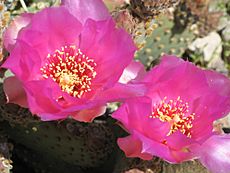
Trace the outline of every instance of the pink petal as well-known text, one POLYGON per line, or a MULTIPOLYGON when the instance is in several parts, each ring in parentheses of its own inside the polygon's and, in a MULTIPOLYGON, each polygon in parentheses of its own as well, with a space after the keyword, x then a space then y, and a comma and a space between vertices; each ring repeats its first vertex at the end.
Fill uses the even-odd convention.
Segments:
POLYGON ((27 103, 27 99, 26 94, 22 85, 20 81, 15 77, 9 77, 5 79, 4 82, 3 88, 7 98, 7 103, 14 103, 19 105, 23 107, 28 107, 27 103))
POLYGON ((82 25, 75 17, 70 14, 66 8, 62 7, 50 7, 52 8, 47 8, 35 14, 34 15, 29 25, 21 30, 17 38, 25 42, 38 52, 41 58, 45 59, 49 53, 53 54, 55 50, 59 49, 63 46, 72 45, 77 45, 79 41, 79 35, 82 29, 82 25))
POLYGON ((83 28, 81 35, 80 45, 79 46, 83 53, 85 53, 88 57, 93 58, 97 65, 95 69, 97 71, 97 75, 95 79, 94 78, 94 83, 98 85, 102 85, 104 87, 110 87, 116 83, 119 79, 123 72, 123 71, 132 61, 136 48, 130 36, 123 30, 116 28, 114 21, 111 18, 105 21, 96 22, 92 20, 87 20, 83 28))
POLYGON ((166 135, 170 129, 170 126, 166 123, 161 122, 159 119, 152 119, 148 117, 151 115, 152 107, 151 101, 149 98, 145 97, 141 97, 137 98, 127 99, 125 103, 116 111, 112 114, 112 117, 120 121, 124 126, 124 127, 130 131, 135 130, 141 133, 148 138, 152 139, 153 140, 159 141, 166 136, 166 135))
POLYGON ((109 102, 121 101, 125 101, 128 98, 132 98, 137 97, 144 96, 144 95, 146 91, 146 86, 142 84, 123 84, 117 83, 115 86, 102 92, 98 92, 95 96, 95 101, 99 101, 103 100, 109 102))
POLYGON ((178 163, 189 160, 193 159, 197 157, 197 154, 191 151, 190 147, 196 147, 200 145, 196 141, 192 139, 194 138, 189 138, 181 133, 182 132, 177 131, 171 135, 166 137, 167 143, 167 145, 170 149, 171 154, 176 161, 178 163))
MULTIPOLYGON (((176 161, 175 163, 181 163, 185 161, 188 161, 193 160, 198 158, 197 154, 192 152, 190 149, 190 145, 189 147, 185 147, 180 149, 181 150, 175 150, 171 149, 170 152, 173 157, 176 161)), ((195 148, 198 144, 194 144, 195 148)))
POLYGON ((147 153, 143 152, 142 152, 141 148, 142 150, 142 145, 141 141, 136 138, 135 136, 131 135, 130 136, 123 138, 119 138, 117 142, 118 142, 119 147, 124 151, 127 157, 138 157, 145 160, 150 160, 154 157, 153 156, 147 153))
POLYGON ((27 26, 30 22, 33 16, 34 15, 29 13, 25 13, 15 18, 11 23, 3 35, 4 45, 5 48, 9 51, 11 51, 14 46, 15 43, 18 35, 18 33, 22 28, 27 26))
POLYGON ((195 142, 192 138, 188 138, 187 136, 182 134, 180 131, 176 131, 176 132, 166 137, 167 143, 167 145, 171 148, 175 150, 179 150, 188 146, 193 143, 195 143, 195 142))
POLYGON ((204 91, 202 97, 201 97, 195 101, 194 102, 194 106, 193 106, 196 113, 199 117, 194 120, 193 136, 198 139, 202 137, 204 141, 205 140, 212 135, 213 126, 212 125, 214 120, 216 120, 225 116, 230 112, 230 80, 226 77, 223 75, 213 71, 207 70, 203 71, 206 77, 206 85, 207 91, 204 91))
POLYGON ((209 169, 212 173, 229 173, 230 169, 230 135, 216 135, 211 137, 201 146, 201 147, 197 152, 199 153, 200 157, 199 159, 203 165, 209 169))
POLYGON ((97 21, 100 20, 104 20, 111 16, 110 15, 105 5, 102 1, 103 0, 62 0, 62 5, 66 7, 76 18, 84 24, 87 19, 92 19, 97 21))
POLYGON ((61 107, 56 100, 58 97, 56 96, 56 92, 60 90, 60 87, 56 85, 53 85, 53 81, 47 79, 47 80, 25 82, 25 87, 27 94, 28 100, 28 104, 30 108, 30 110, 33 114, 37 114, 39 116, 44 120, 48 120, 50 119, 45 116, 48 115, 52 115, 58 119, 57 117, 63 118, 63 115, 68 116, 68 113, 64 112, 61 107))
POLYGON ((170 75, 164 75, 166 74, 170 74, 170 72, 176 68, 179 69, 181 69, 177 67, 184 63, 185 62, 181 59, 175 56, 168 55, 164 55, 161 59, 161 61, 159 65, 154 67, 154 68, 150 70, 146 76, 144 77, 142 81, 145 82, 154 81, 152 82, 159 81, 165 81, 170 79, 170 75), (156 73, 157 75, 154 74, 156 73))
POLYGON ((209 70, 205 70, 205 76, 206 74, 207 81, 210 87, 220 92, 218 92, 218 93, 223 96, 225 96, 230 97, 230 82, 229 78, 225 76, 222 74, 218 73, 214 71, 209 70))
POLYGON ((195 118, 195 119, 193 122, 192 134, 192 138, 200 142, 203 142, 212 135, 213 135, 213 122, 216 118, 215 117, 220 113, 213 111, 215 112, 211 112, 216 109, 216 108, 211 105, 211 100, 213 100, 213 105, 215 102, 218 106, 219 98, 216 98, 216 101, 213 97, 214 93, 211 94, 207 95, 198 99, 193 101, 194 112, 196 113, 195 118), (210 103, 210 109, 209 106, 207 103, 207 102, 210 103))
POLYGON ((192 63, 184 61, 182 59, 170 56, 164 56, 160 64, 154 68, 148 73, 144 79, 145 82, 149 82, 153 84, 155 84, 150 87, 150 93, 152 93, 152 90, 159 90, 160 93, 159 93, 162 98, 166 96, 171 98, 172 99, 176 98, 180 95, 183 100, 185 100, 190 103, 190 101, 194 100, 194 98, 199 97, 204 94, 205 88, 203 87, 207 87, 206 80, 205 76, 202 70, 201 70, 196 67, 192 63))
POLYGON ((35 50, 25 42, 20 40, 18 40, 10 54, 10 55, 6 60, 2 66, 3 68, 7 68, 11 70, 17 77, 19 79, 22 81, 27 81, 32 79, 36 79, 40 77, 41 77, 40 71, 41 63, 41 59, 37 51, 35 50))
POLYGON ((149 98, 145 97, 138 97, 134 99, 126 100, 129 102, 126 102, 120 106, 118 110, 115 111, 112 115, 112 117, 116 119, 122 123, 127 129, 131 130, 136 128, 139 129, 138 127, 140 127, 141 129, 142 124, 140 121, 141 118, 143 121, 143 117, 148 117, 148 116, 151 112, 151 101, 149 98), (144 106, 144 107, 142 110, 141 108, 144 106), (130 106, 131 104, 131 108, 130 106))
POLYGON ((217 94, 213 96, 213 100, 219 100, 219 102, 217 102, 217 101, 212 104, 208 102, 208 105, 215 108, 213 108, 213 113, 215 110, 215 119, 218 119, 223 117, 227 115, 230 111, 230 79, 227 77, 221 74, 214 71, 206 70, 205 73, 207 80, 208 86, 209 84, 210 89, 212 89, 212 93, 216 93, 217 94))
POLYGON ((128 83, 130 81, 139 77, 141 77, 146 73, 144 65, 141 63, 136 61, 132 61, 125 69, 123 72, 123 73, 119 80, 120 83, 128 83))
POLYGON ((132 133, 140 140, 142 144, 142 148, 141 151, 144 152, 148 153, 154 156, 157 156, 164 159, 165 160, 172 163, 178 163, 179 161, 175 158, 173 156, 170 151, 169 147, 161 142, 153 140, 145 136, 139 132, 137 131, 133 131, 132 133))
POLYGON ((102 107, 98 107, 90 109, 83 110, 76 113, 72 115, 75 120, 83 122, 92 122, 93 120, 94 119, 99 116, 104 114, 106 110, 106 106, 100 106, 102 107))

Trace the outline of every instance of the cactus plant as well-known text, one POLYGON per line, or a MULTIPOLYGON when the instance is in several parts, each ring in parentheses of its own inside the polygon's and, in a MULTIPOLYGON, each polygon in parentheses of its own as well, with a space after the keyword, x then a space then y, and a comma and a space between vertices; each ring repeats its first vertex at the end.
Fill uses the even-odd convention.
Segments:
MULTIPOLYGON (((1 122, 0 129, 4 132, 9 135, 10 139, 36 153, 43 153, 41 156, 45 153, 46 157, 42 159, 49 158, 49 162, 51 166, 57 162, 61 162, 67 165, 71 165, 76 168, 80 168, 84 169, 100 167, 107 162, 114 151, 115 145, 116 145, 115 138, 112 128, 107 121, 102 120, 98 120, 93 123, 89 123, 89 124, 77 122, 73 120, 68 120, 61 122, 42 122, 34 116, 26 109, 13 104, 1 104, 0 109, 1 122)), ((1 103, 5 102, 3 90, 1 92, 1 103)), ((19 155, 23 157, 23 153, 19 155)))
MULTIPOLYGON (((84 124, 68 121, 70 122, 61 122, 60 124, 52 122, 42 122, 30 123, 26 127, 19 124, 14 124, 14 126, 9 125, 6 121, 0 123, 2 128, 9 136, 13 140, 20 144, 29 149, 35 153, 39 153, 43 158, 43 159, 48 159, 49 164, 54 166, 56 162, 61 162, 66 168, 66 165, 70 165, 75 168, 80 168, 84 169, 100 167, 107 161, 113 152, 114 149, 115 139, 111 130, 107 124, 101 123, 103 124, 98 123, 84 124), (44 153, 46 156, 44 158, 44 153)), ((21 154, 22 158, 26 155, 21 154)))
POLYGON ((173 20, 166 16, 162 16, 157 19, 156 23, 157 27, 153 32, 151 36, 147 39, 147 43, 145 47, 140 51, 137 53, 136 58, 137 59, 148 66, 150 66, 153 61, 158 59, 161 55, 165 53, 168 54, 174 54, 178 56, 181 56, 184 52, 188 45, 194 38, 195 37, 193 32, 189 28, 185 29, 182 33, 178 33, 173 29, 174 25, 173 20))
POLYGON ((138 48, 138 49, 142 49, 145 46, 146 42, 145 40, 151 35, 153 31, 156 27, 155 21, 155 17, 159 15, 160 13, 165 12, 169 8, 174 6, 178 4, 179 0, 159 0, 155 1, 147 0, 148 1, 140 0, 131 0, 129 4, 120 8, 120 9, 114 12, 113 13, 114 19, 116 20, 118 27, 124 28, 128 32, 131 34, 138 48))

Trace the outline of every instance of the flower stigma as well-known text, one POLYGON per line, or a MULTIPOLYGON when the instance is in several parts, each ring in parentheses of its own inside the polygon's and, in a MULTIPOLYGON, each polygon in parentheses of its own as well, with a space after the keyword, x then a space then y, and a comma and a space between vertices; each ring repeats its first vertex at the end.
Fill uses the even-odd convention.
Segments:
POLYGON ((91 59, 82 53, 81 50, 76 48, 76 46, 65 46, 60 49, 61 50, 56 49, 54 54, 48 54, 47 59, 47 60, 44 66, 40 69, 44 78, 49 78, 53 79, 56 83, 58 83, 61 89, 61 90, 66 92, 70 95, 74 97, 81 98, 83 94, 88 92, 91 91, 91 86, 92 80, 96 77, 97 73, 96 74, 95 67, 98 65, 93 61, 95 60, 91 59))
POLYGON ((191 138, 191 128, 193 127, 192 122, 194 119, 195 113, 190 114, 189 111, 189 107, 188 103, 181 100, 180 96, 178 96, 177 99, 171 100, 168 101, 166 96, 160 103, 156 104, 154 104, 153 108, 152 115, 148 116, 151 118, 158 118, 160 121, 165 122, 169 122, 170 126, 171 125, 169 133, 166 135, 168 136, 179 130, 182 133, 188 137, 191 138))

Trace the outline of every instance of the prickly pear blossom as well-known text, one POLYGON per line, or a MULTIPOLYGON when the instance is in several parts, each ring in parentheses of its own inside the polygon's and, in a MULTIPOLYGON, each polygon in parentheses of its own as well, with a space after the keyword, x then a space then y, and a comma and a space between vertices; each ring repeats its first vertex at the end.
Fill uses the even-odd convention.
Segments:
POLYGON ((9 102, 13 102, 25 107, 28 106, 32 113, 39 115, 44 120, 48 120, 63 119, 70 116, 77 120, 87 122, 104 113, 107 101, 110 101, 123 99, 142 92, 140 88, 131 88, 127 84, 117 83, 123 71, 131 62, 136 48, 130 36, 123 29, 117 29, 105 6, 101 0, 63 0, 60 7, 47 8, 35 14, 24 14, 16 18, 12 23, 4 35, 4 44, 10 55, 2 67, 9 69, 16 75, 5 80, 4 87, 9 102))
POLYGON ((230 110, 230 81, 227 77, 212 71, 199 69, 191 63, 172 56, 164 56, 160 64, 154 68, 139 80, 134 80, 133 83, 145 83, 148 88, 146 93, 146 97, 141 97, 127 100, 112 116, 121 122, 125 129, 131 134, 127 137, 118 139, 118 144, 128 157, 139 157, 143 159, 150 159, 154 156, 158 156, 171 163, 177 163, 191 159, 198 158, 207 168, 216 173, 219 171, 225 173, 229 172, 230 168, 230 151, 229 153, 230 136, 217 136, 213 130, 213 121, 225 116, 230 110))

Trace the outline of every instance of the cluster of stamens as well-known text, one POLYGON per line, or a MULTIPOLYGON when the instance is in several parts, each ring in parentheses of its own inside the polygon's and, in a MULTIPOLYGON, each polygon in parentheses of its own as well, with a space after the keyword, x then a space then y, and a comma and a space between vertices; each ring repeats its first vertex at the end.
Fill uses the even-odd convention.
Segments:
POLYGON ((189 111, 189 107, 188 103, 181 100, 180 96, 176 99, 167 101, 167 97, 163 97, 165 98, 158 104, 155 104, 153 107, 152 115, 150 115, 150 118, 157 118, 161 121, 170 123, 171 128, 170 129, 169 133, 166 135, 168 136, 179 130, 181 132, 188 137, 192 138, 191 137, 191 134, 192 122, 194 119, 195 114, 194 113, 190 114, 189 111))
POLYGON ((54 54, 48 54, 46 63, 45 64, 41 69, 42 74, 44 78, 51 78, 56 82, 58 83, 62 90, 66 92, 71 95, 71 96, 80 98, 84 93, 91 91, 91 85, 92 79, 94 79, 97 73, 96 74, 95 68, 97 64, 95 63, 93 59, 88 58, 87 56, 82 53, 80 49, 76 49, 76 46, 66 46, 61 48, 61 50, 56 50, 54 54))

